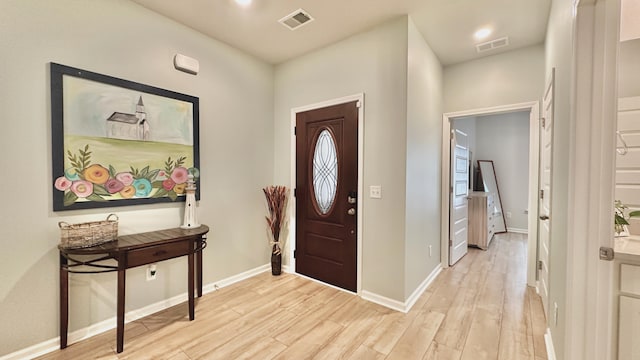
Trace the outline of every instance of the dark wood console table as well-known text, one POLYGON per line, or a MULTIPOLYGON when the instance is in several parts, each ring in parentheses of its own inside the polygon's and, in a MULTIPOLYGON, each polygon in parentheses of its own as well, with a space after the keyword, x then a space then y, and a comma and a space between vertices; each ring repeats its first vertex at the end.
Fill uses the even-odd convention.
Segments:
POLYGON ((202 297, 202 252, 206 245, 206 235, 209 229, 205 224, 197 228, 189 229, 176 228, 130 235, 121 236, 115 241, 87 248, 68 249, 59 247, 60 255, 60 349, 67 348, 68 320, 68 273, 97 273, 117 271, 117 353, 123 352, 126 269, 184 256, 188 257, 188 286, 189 319, 193 320, 195 316, 194 307, 195 280, 197 283, 197 296, 202 297), (79 260, 76 256, 94 257, 90 260, 79 260), (105 260, 116 260, 116 265, 105 264, 105 260))

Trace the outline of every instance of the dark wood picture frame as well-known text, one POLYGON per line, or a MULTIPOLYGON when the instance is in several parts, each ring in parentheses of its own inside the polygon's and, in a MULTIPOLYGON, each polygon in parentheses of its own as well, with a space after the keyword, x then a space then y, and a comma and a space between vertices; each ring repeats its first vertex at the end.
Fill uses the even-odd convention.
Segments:
POLYGON ((200 167, 199 150, 199 98, 135 82, 54 63, 50 63, 51 93, 52 163, 53 210, 58 211, 183 201, 186 178, 189 174, 194 175, 197 185, 196 199, 200 199, 199 172, 200 167))

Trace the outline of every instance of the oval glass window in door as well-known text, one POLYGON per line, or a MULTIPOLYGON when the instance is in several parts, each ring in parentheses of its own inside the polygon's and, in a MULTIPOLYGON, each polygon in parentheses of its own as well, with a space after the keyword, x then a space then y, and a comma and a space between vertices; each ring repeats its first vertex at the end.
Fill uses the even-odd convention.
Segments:
POLYGON ((334 136, 328 129, 324 129, 320 133, 316 141, 313 159, 313 185, 316 204, 319 211, 322 215, 326 215, 331 209, 335 200, 338 181, 338 172, 337 151, 334 136))

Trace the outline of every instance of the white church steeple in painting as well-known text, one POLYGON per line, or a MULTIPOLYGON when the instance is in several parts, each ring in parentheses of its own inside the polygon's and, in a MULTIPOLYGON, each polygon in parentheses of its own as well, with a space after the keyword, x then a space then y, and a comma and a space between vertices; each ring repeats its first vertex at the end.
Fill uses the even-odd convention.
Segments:
POLYGON ((141 95, 136 106, 136 114, 135 114, 138 119, 138 127, 139 135, 137 139, 147 141, 149 137, 149 125, 146 116, 145 108, 141 95))
POLYGON ((107 119, 107 137, 112 138, 126 140, 149 141, 150 128, 144 103, 140 95, 137 103, 135 114, 115 112, 107 119))

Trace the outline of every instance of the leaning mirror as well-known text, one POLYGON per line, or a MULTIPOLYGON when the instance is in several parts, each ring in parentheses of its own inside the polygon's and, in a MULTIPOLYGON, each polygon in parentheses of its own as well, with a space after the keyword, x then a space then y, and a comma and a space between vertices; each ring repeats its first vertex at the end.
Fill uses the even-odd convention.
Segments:
POLYGON ((503 215, 502 204, 494 167, 493 161, 489 160, 478 160, 478 168, 479 166, 484 191, 488 193, 488 208, 489 226, 493 226, 495 233, 507 232, 506 223, 503 215))

